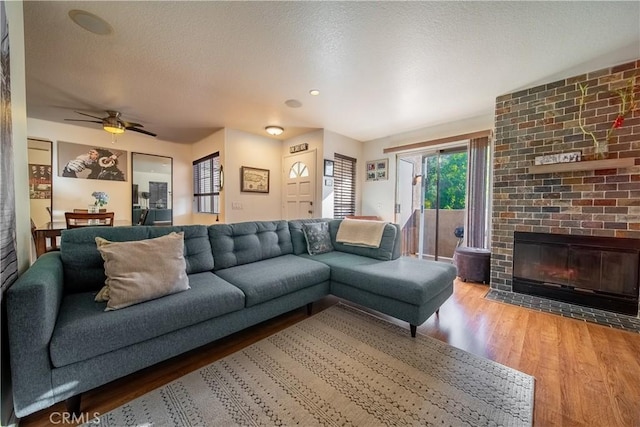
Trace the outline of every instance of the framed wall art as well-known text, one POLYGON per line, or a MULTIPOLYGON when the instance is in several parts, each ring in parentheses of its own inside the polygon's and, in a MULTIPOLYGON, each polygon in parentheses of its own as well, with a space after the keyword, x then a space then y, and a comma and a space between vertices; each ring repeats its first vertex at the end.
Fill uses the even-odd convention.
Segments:
POLYGON ((332 160, 325 159, 324 162, 324 176, 333 177, 334 175, 334 161, 332 160))
POLYGON ((388 180, 388 159, 379 159, 381 160, 367 161, 366 166, 367 170, 366 180, 369 181, 388 180))
POLYGON ((246 192, 269 193, 269 170, 243 166, 241 169, 241 191, 246 192))
POLYGON ((128 168, 127 161, 127 151, 99 147, 58 141, 58 176, 62 177, 120 181, 126 181, 128 168))
POLYGON ((52 176, 51 165, 35 164, 29 164, 29 177, 30 199, 51 199, 51 188, 52 176))

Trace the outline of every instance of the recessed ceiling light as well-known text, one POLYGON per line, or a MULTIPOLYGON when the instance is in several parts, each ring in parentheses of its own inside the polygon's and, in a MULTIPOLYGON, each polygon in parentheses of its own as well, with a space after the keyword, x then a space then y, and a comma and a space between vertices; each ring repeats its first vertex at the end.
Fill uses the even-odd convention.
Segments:
POLYGON ((318 96, 320 93, 321 92, 317 89, 313 89, 309 91, 309 94, 313 96, 318 96))
POLYGON ((299 100, 294 99, 290 99, 285 101, 285 105, 286 105, 291 108, 299 108, 303 105, 302 104, 299 100))
POLYGON ((283 133, 284 131, 285 130, 281 127, 277 126, 267 126, 266 128, 265 126, 265 131, 269 134, 273 136, 277 136, 283 133))
POLYGON ((107 35, 112 33, 113 31, 112 27, 105 21, 101 18, 91 13, 81 10, 71 10, 68 14, 71 20, 79 26, 92 33, 99 35, 107 35))

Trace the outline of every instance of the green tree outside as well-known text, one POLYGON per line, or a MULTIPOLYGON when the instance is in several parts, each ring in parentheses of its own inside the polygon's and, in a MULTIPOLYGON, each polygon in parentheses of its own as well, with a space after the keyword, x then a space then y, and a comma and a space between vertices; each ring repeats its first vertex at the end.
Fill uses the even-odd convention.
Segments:
MULTIPOLYGON (((459 152, 450 154, 440 155, 440 209, 464 209, 466 206, 467 162, 467 152, 459 152)), ((434 209, 436 206, 436 193, 438 156, 431 156, 426 159, 427 172, 426 170, 425 193, 425 209, 434 209)))

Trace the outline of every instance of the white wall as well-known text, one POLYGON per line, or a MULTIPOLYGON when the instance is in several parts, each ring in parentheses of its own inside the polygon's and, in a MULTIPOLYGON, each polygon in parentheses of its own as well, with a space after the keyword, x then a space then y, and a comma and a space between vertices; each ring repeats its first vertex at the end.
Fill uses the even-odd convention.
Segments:
POLYGON ((383 154, 383 149, 398 146, 480 131, 494 128, 494 118, 492 114, 485 115, 458 121, 386 137, 366 142, 363 145, 365 161, 389 158, 389 180, 383 181, 375 181, 365 182, 365 169, 359 169, 359 174, 362 184, 362 215, 377 215, 388 221, 394 221, 394 209, 396 189, 396 153, 383 154))
POLYGON ((225 181, 220 196, 221 214, 215 215, 195 212, 195 209, 193 197, 192 168, 191 168, 189 180, 183 182, 190 182, 189 186, 191 194, 192 220, 192 224, 203 224, 208 225, 216 223, 216 221, 225 222, 225 196, 227 192, 227 175, 230 175, 225 164, 224 166, 225 153, 224 146, 225 148, 226 129, 222 129, 210 135, 202 140, 191 145, 191 166, 193 161, 197 160, 212 154, 218 152, 220 156, 220 161, 224 168, 225 181))
POLYGON ((127 182, 66 178, 54 174, 52 184, 54 221, 64 221, 64 212, 79 208, 85 208, 94 201, 90 194, 95 191, 105 191, 110 197, 107 210, 115 212, 116 220, 131 220, 132 201, 131 192, 131 152, 162 155, 173 158, 173 207, 174 225, 191 224, 192 176, 191 146, 161 140, 132 132, 126 132, 119 136, 115 145, 111 141, 111 135, 104 130, 28 118, 27 123, 29 137, 53 140, 53 171, 58 171, 57 141, 61 141, 127 151, 127 182))
POLYGON ((225 154, 223 161, 225 177, 224 191, 225 195, 224 209, 226 222, 230 223, 248 221, 275 220, 282 218, 282 141, 260 136, 233 129, 226 129, 225 154), (242 166, 252 167, 270 170, 269 193, 240 192, 240 171, 242 166))

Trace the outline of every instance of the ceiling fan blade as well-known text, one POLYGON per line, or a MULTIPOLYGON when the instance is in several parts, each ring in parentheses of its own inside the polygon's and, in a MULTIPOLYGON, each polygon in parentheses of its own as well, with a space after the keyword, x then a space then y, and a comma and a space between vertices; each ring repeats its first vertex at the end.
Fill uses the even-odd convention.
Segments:
POLYGON ((141 133, 154 137, 158 136, 157 135, 151 132, 141 129, 139 129, 135 127, 127 127, 124 129, 141 133))
POLYGON ((88 122, 101 124, 103 123, 102 120, 98 121, 92 120, 74 119, 63 119, 66 121, 71 121, 84 122, 88 122))
POLYGON ((74 111, 78 114, 79 114, 101 120, 103 119, 102 117, 98 117, 93 115, 88 114, 77 111, 74 111))
POLYGON ((121 123, 126 127, 124 128, 137 127, 144 127, 142 124, 130 122, 125 121, 121 121, 121 123))

